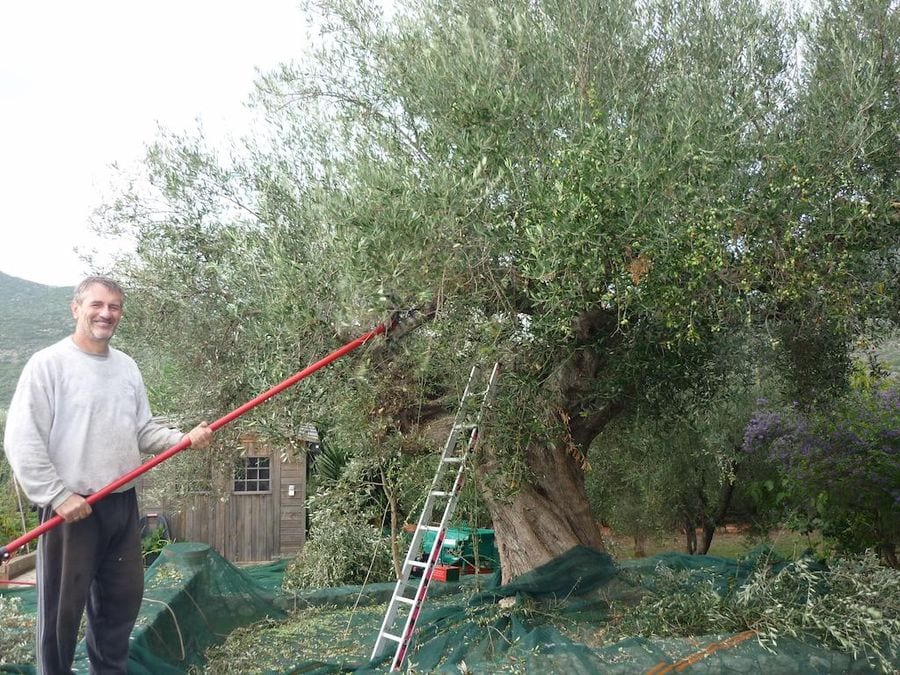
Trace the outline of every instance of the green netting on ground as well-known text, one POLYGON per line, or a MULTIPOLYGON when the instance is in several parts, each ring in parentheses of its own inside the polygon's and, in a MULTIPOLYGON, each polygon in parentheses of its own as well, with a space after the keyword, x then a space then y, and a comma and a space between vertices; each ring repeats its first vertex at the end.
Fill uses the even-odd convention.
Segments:
MULTIPOLYGON (((767 562, 669 554, 617 564, 608 556, 581 547, 504 586, 498 586, 499 574, 464 576, 460 582, 433 582, 406 665, 412 672, 459 673, 696 673, 869 673, 875 669, 862 653, 854 656, 795 639, 779 639, 776 645, 763 646, 753 632, 712 634, 680 638, 611 638, 610 625, 617 620, 613 608, 637 603, 641 596, 660 583, 660 567, 690 571, 691 579, 722 591, 746 582, 757 563, 779 568, 767 562)), ((131 673, 295 673, 378 672, 386 670, 385 659, 373 664, 368 660, 394 584, 373 584, 285 594, 278 592, 285 562, 238 570, 201 544, 174 544, 148 569, 146 599, 134 634, 131 673)), ((33 666, 0 666, 0 672, 33 672, 33 666)), ((75 672, 87 672, 87 660, 80 648, 75 672)), ((19 610, 27 606, 28 592, 16 591, 22 598, 19 610)))
POLYGON ((520 672, 525 673, 652 673, 675 672, 708 673, 834 673, 873 672, 869 661, 792 639, 780 640, 774 650, 763 647, 753 634, 694 636, 690 638, 626 638, 609 645, 606 636, 612 601, 635 604, 646 589, 654 585, 659 565, 701 572, 704 580, 721 589, 744 582, 757 563, 670 553, 617 566, 609 556, 584 548, 578 548, 506 586, 489 588, 472 596, 465 605, 434 607, 421 617, 415 647, 407 661, 417 672, 476 673, 520 672), (497 599, 515 597, 517 602, 509 608, 498 607, 497 599))
MULTIPOLYGON (((195 543, 177 543, 167 546, 145 574, 144 598, 132 637, 128 672, 150 674, 183 673, 194 666, 203 666, 205 650, 211 645, 222 641, 238 627, 254 623, 266 618, 283 619, 286 613, 274 602, 274 594, 256 583, 246 574, 229 563, 207 545, 195 543)), ((35 591, 16 591, 18 613, 26 615, 36 610, 35 591)), ((83 640, 77 648, 73 669, 77 672, 88 672, 89 666, 83 640)), ((16 627, 18 637, 31 640, 31 653, 33 659, 33 622, 19 621, 16 627)), ((33 663, 0 665, 0 672, 34 672, 33 663)))
MULTIPOLYGON (((705 673, 867 673, 875 670, 862 654, 855 657, 796 639, 779 639, 778 643, 765 648, 753 633, 700 635, 687 638, 630 638, 613 641, 608 637, 612 602, 634 603, 659 581, 659 567, 692 571, 692 578, 722 590, 744 583, 758 564, 767 564, 774 572, 786 564, 752 559, 742 561, 672 554, 616 565, 609 556, 579 548, 506 586, 497 587, 497 575, 464 578, 460 583, 433 583, 406 666, 413 672, 458 673, 649 673, 682 672, 705 673), (516 598, 513 607, 501 607, 500 598, 516 598)), ((228 643, 210 653, 209 672, 270 672, 285 673, 384 672, 386 658, 375 664, 367 662, 392 585, 382 584, 361 588, 326 589, 294 597, 296 611, 286 623, 259 625, 232 637, 228 643)))

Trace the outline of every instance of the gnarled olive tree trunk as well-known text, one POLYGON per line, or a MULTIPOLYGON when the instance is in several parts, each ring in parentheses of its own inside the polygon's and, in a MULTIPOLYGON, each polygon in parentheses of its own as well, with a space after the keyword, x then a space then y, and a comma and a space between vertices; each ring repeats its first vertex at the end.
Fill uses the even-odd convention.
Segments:
POLYGON ((532 570, 580 544, 601 551, 606 551, 600 524, 593 514, 585 486, 586 455, 590 444, 608 423, 623 411, 624 405, 618 400, 597 408, 584 408, 581 404, 603 376, 606 365, 599 352, 587 345, 600 331, 610 332, 611 316, 600 309, 578 316, 574 323, 576 339, 581 343, 559 366, 547 384, 548 405, 544 429, 561 429, 559 436, 543 443, 533 443, 521 449, 527 468, 527 484, 510 486, 502 471, 503 462, 493 455, 488 437, 481 453, 478 467, 480 492, 491 513, 502 570, 503 584, 532 570))
POLYGON ((507 582, 549 561, 578 544, 605 551, 600 525, 593 515, 585 489, 582 462, 567 447, 560 445, 554 446, 534 446, 527 449, 527 463, 534 475, 534 481, 522 487, 507 500, 497 496, 503 492, 490 487, 496 484, 488 474, 481 482, 481 494, 491 513, 502 570, 502 582, 507 582))

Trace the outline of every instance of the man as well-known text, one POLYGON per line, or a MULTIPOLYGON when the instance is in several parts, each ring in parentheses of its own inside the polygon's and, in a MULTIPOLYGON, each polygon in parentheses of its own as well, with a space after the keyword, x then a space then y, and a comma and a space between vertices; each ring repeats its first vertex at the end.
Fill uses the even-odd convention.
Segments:
MULTIPOLYGON (((91 505, 84 499, 140 465, 140 453, 156 453, 180 442, 184 435, 153 420, 143 379, 133 359, 109 345, 123 313, 124 291, 115 281, 104 277, 88 277, 77 287, 70 307, 76 324, 73 335, 33 355, 22 371, 7 417, 4 448, 15 475, 28 497, 40 507, 41 522, 57 514, 65 521, 41 536, 37 550, 38 608, 37 635, 37 670, 45 675, 71 672, 80 620, 87 608, 86 642, 92 673, 126 673, 129 639, 142 600, 143 578, 138 507, 134 488, 128 485, 91 505)), ((187 433, 193 447, 208 447, 213 433, 205 421, 187 433)))

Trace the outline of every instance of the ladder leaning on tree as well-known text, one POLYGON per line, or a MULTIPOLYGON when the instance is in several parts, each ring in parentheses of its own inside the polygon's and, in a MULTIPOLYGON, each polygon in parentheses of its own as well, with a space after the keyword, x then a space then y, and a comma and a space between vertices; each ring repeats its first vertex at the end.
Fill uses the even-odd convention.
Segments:
POLYGON ((478 442, 478 428, 485 410, 491 400, 500 365, 495 363, 484 390, 474 391, 481 374, 478 366, 473 367, 458 408, 435 475, 403 565, 401 574, 388 605, 372 654, 372 660, 383 656, 392 645, 395 649, 390 670, 398 670, 409 649, 417 620, 421 611, 434 569, 439 558, 444 538, 462 487, 467 458, 478 442), (426 531, 435 533, 430 550, 421 555, 426 531), (434 519, 435 505, 441 502, 445 504, 441 516, 434 519), (414 568, 422 571, 417 581, 409 582, 414 568), (479 406, 474 410, 473 398, 479 406))

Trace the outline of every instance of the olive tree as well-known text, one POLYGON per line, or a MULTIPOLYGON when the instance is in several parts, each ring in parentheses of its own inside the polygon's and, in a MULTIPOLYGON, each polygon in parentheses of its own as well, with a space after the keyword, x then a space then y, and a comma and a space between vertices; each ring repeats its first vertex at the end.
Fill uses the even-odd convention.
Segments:
POLYGON ((583 484, 587 450, 610 422, 642 405, 711 397, 735 368, 734 334, 764 335, 788 374, 808 390, 843 381, 850 342, 873 317, 897 317, 896 16, 888 2, 833 2, 811 18, 754 0, 704 0, 699 2, 419 0, 385 17, 378 5, 334 0, 314 6, 323 19, 321 50, 260 80, 255 97, 269 124, 233 158, 216 157, 194 139, 163 138, 147 158, 152 197, 127 189, 106 215, 129 230, 139 246, 125 269, 147 303, 138 332, 174 347, 212 406, 236 399, 398 310, 416 310, 417 330, 334 367, 255 418, 288 439, 301 420, 349 419, 333 412, 373 400, 353 421, 360 452, 377 452, 386 440, 413 453, 428 447, 429 429, 451 405, 473 361, 502 362, 503 372, 476 466, 477 485, 491 516, 506 579, 514 578, 577 544, 603 549, 604 543, 583 484))

